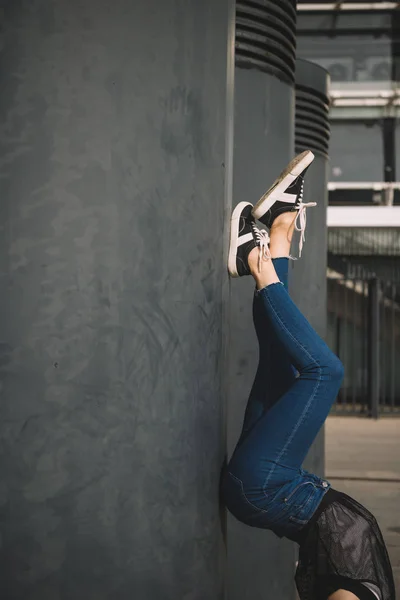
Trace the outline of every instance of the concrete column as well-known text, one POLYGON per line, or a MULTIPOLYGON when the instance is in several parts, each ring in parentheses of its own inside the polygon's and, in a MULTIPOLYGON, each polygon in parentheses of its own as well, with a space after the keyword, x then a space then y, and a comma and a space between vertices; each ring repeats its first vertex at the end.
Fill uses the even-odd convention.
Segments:
MULTIPOLYGON (((317 207, 307 209, 307 217, 306 240, 300 261, 291 261, 289 281, 290 292, 300 309, 320 335, 325 339, 327 315, 326 280, 327 258, 327 235, 326 218, 328 198, 327 183, 328 174, 329 126, 328 92, 329 76, 326 70, 311 62, 299 59, 296 63, 296 115, 295 144, 296 154, 310 148, 316 156, 307 173, 304 188, 304 202, 317 201, 317 207)), ((323 476, 324 472, 324 433, 322 429, 307 457, 304 468, 323 476)), ((298 238, 295 236, 291 254, 298 257, 298 238)))
POLYGON ((2 2, 0 181, 0 270, 2 289, 0 304, 1 402, 1 475, 0 494, 2 543, 0 556, 2 597, 12 600, 215 600, 223 597, 223 552, 218 506, 218 480, 225 447, 221 439, 223 318, 222 309, 228 276, 223 256, 227 242, 226 218, 230 200, 225 196, 226 126, 227 45, 233 23, 231 0, 114 0, 16 0, 2 2))
MULTIPOLYGON (((233 206, 245 200, 255 204, 294 153, 294 42, 296 14, 291 2, 279 0, 266 3, 260 0, 250 6, 239 1, 236 5, 235 124, 234 153, 233 206)), ((271 532, 245 526, 228 514, 228 600, 264 600, 268 597, 286 600, 294 598, 294 585, 293 576, 295 568, 294 544, 288 540, 280 539, 271 532)), ((230 384, 228 400, 228 455, 231 455, 240 434, 246 405, 258 364, 258 344, 252 320, 252 308, 254 281, 250 276, 231 281, 230 328, 230 384)))

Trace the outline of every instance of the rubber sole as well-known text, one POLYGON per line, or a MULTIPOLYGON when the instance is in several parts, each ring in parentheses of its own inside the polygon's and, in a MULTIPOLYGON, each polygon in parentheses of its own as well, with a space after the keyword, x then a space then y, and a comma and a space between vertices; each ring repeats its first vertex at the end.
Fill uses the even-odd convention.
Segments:
POLYGON ((273 205, 276 201, 272 196, 273 192, 278 193, 285 191, 289 186, 302 172, 305 168, 311 164, 314 159, 314 155, 311 151, 307 150, 296 156, 281 173, 274 183, 260 199, 254 207, 251 214, 257 219, 260 219, 273 205))
POLYGON ((230 240, 228 260, 228 270, 229 274, 233 277, 239 277, 237 270, 236 261, 238 244, 239 232, 239 228, 240 216, 245 206, 251 205, 251 203, 245 201, 238 204, 235 208, 232 214, 231 221, 230 236, 230 240))

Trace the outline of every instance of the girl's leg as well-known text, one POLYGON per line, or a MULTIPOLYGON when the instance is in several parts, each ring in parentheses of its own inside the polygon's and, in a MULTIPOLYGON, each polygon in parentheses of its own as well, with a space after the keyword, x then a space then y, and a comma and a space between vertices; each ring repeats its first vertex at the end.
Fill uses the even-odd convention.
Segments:
MULTIPOLYGON (((260 417, 273 406, 276 402, 290 387, 297 376, 297 372, 291 363, 290 357, 276 335, 266 314, 260 296, 255 292, 253 298, 253 321, 259 345, 259 362, 255 378, 246 407, 241 435, 238 442, 238 446, 242 443, 260 417)), ((278 217, 274 222, 270 231, 270 252, 277 277, 288 292, 288 274, 290 249, 294 226, 294 216, 286 213, 278 217)))
MULTIPOLYGON (((254 293, 253 300, 253 321, 259 345, 259 363, 245 411, 242 432, 238 444, 240 444, 261 416, 274 405, 277 400, 289 389, 296 377, 297 371, 292 365, 290 358, 285 349, 277 337, 264 310, 262 301, 258 293, 254 293)), ((277 274, 282 284, 288 289, 288 257, 278 257, 272 259, 277 274)))
POLYGON ((257 285, 257 291, 265 317, 269 320, 272 329, 299 373, 299 377, 292 381, 291 387, 278 400, 256 423, 241 445, 240 451, 235 453, 231 461, 238 475, 251 480, 254 473, 259 477, 266 473, 265 486, 275 471, 271 468, 271 462, 296 470, 301 466, 310 447, 327 416, 340 386, 343 376, 343 368, 341 363, 314 330, 292 301, 277 275, 272 260, 263 261, 261 272, 257 269, 258 251, 256 247, 249 255, 249 264, 257 285))

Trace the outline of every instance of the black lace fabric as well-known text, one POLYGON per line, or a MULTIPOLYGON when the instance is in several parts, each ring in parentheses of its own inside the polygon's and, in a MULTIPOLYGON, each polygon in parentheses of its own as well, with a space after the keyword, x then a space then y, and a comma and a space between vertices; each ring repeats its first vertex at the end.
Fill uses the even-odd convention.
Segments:
POLYGON ((295 578, 300 600, 326 600, 328 596, 341 587, 357 592, 356 584, 362 591, 362 597, 383 600, 395 600, 395 589, 392 570, 387 550, 381 531, 375 518, 370 511, 347 494, 335 491, 334 500, 327 505, 307 530, 300 544, 298 565, 295 578), (349 587, 345 587, 342 581, 349 581, 349 587), (367 582, 370 587, 364 586, 361 582, 367 582))

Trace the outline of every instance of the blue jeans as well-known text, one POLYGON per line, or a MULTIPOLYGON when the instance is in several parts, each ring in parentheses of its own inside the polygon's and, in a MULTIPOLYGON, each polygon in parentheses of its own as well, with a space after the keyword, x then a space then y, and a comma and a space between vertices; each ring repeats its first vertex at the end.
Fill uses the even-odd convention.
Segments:
POLYGON ((329 482, 303 469, 302 464, 314 440, 323 424, 338 393, 343 377, 343 365, 310 325, 291 299, 287 290, 288 258, 272 259, 280 282, 254 291, 253 306, 253 318, 260 348, 258 368, 246 408, 242 432, 233 454, 222 475, 221 484, 222 499, 229 511, 238 519, 248 525, 272 530, 277 536, 291 538, 309 521, 330 486, 329 482))

